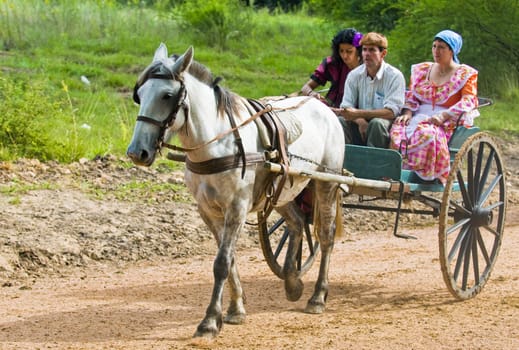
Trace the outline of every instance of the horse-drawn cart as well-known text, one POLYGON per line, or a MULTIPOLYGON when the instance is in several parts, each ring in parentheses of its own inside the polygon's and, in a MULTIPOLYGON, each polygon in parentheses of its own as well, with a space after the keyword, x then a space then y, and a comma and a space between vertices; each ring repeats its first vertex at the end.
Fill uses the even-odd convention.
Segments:
MULTIPOLYGON (((402 169, 402 155, 394 150, 351 145, 346 145, 344 167, 351 175, 338 175, 307 171, 290 168, 290 175, 337 182, 346 185, 342 188, 347 195, 359 195, 359 203, 343 201, 342 208, 395 212, 396 216, 393 234, 401 238, 416 238, 398 233, 398 225, 401 213, 422 214, 438 217, 439 225, 438 233, 440 262, 444 280, 450 292, 458 299, 468 299, 479 293, 487 281, 497 259, 503 235, 506 206, 506 189, 504 169, 498 147, 490 136, 476 127, 468 128, 458 127, 450 142, 451 168, 446 186, 438 182, 421 180, 414 172, 402 169), (420 202, 430 209, 403 208, 402 204, 414 201, 420 202), (380 206, 365 203, 376 200, 396 202, 396 206, 380 206)), ((283 225, 285 219, 281 218, 270 226, 264 222, 259 226, 260 240, 266 262, 278 277, 283 278, 282 268, 284 247, 288 234, 283 225)), ((311 231, 311 214, 308 214, 304 237, 298 257, 298 268, 303 275, 310 268, 319 250, 319 245, 311 231)), ((266 163, 272 172, 282 171, 278 164, 266 163)), ((492 101, 480 98, 480 107, 489 105, 492 101)))
MULTIPOLYGON (((304 312, 317 314, 325 311, 328 289, 328 274, 335 235, 341 228, 340 187, 348 195, 398 201, 396 208, 376 207, 376 210, 396 211, 397 221, 401 212, 428 213, 439 218, 439 241, 441 266, 448 288, 457 298, 466 299, 476 295, 486 283, 497 258, 503 235, 506 206, 505 174, 498 149, 491 137, 475 128, 458 128, 451 140, 452 165, 446 186, 421 181, 412 172, 401 170, 402 158, 397 151, 343 145, 343 132, 339 122, 332 110, 316 99, 305 97, 286 98, 264 106, 221 87, 207 68, 193 59, 194 51, 191 46, 182 56, 168 57, 166 45, 162 44, 156 50, 151 64, 140 74, 134 89, 133 100, 140 105, 136 125, 127 153, 136 165, 150 166, 163 147, 182 152, 181 160, 186 162, 185 182, 198 205, 198 211, 217 241, 218 249, 213 265, 214 283, 210 301, 205 316, 198 326, 195 336, 214 336, 219 333, 223 322, 241 324, 245 319, 244 297, 235 257, 236 242, 249 213, 258 212, 260 240, 267 263, 276 275, 283 280, 287 299, 294 301, 301 298, 304 286, 301 277, 311 266, 319 250, 321 254, 319 272, 312 295, 308 301, 304 312), (297 199, 309 184, 314 188, 313 215, 307 215, 298 207, 297 199), (402 209, 402 202, 418 201, 429 207, 428 211, 402 209), (225 318, 222 309, 223 289, 226 282, 230 290, 229 306, 225 318), (284 218, 273 224, 268 218, 273 209, 284 218), (169 144, 172 135, 176 135, 179 145, 169 144), (315 237, 310 228, 313 223, 316 229, 315 237)), ((361 202, 356 207, 367 209, 361 202)))

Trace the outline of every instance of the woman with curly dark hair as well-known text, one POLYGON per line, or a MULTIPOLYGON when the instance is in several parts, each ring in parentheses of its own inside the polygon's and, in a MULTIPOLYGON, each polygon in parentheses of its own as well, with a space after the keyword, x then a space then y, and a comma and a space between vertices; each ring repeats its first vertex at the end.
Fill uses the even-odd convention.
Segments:
POLYGON ((331 43, 332 55, 324 58, 309 79, 303 86, 301 90, 302 95, 313 96, 321 100, 332 107, 338 107, 342 101, 344 89, 344 83, 349 72, 361 64, 361 49, 360 41, 363 35, 354 28, 348 28, 340 31, 334 36, 331 43), (313 90, 319 86, 324 86, 328 81, 331 85, 325 97, 322 96, 317 92, 313 90))

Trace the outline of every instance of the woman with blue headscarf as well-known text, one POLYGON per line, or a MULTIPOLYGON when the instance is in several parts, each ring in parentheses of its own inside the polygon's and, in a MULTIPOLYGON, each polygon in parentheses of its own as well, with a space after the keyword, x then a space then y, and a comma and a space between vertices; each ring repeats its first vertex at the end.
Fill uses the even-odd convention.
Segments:
POLYGON ((424 62, 412 66, 409 91, 406 92, 406 103, 401 116, 395 118, 390 134, 391 138, 390 147, 401 151, 403 160, 403 168, 415 171, 418 176, 425 180, 438 180, 445 185, 450 169, 450 157, 448 147, 448 143, 457 125, 473 126, 473 119, 479 115, 477 108, 477 70, 465 64, 460 64, 458 57, 462 46, 462 37, 457 33, 450 30, 443 30, 434 37, 432 47, 433 62, 424 62))

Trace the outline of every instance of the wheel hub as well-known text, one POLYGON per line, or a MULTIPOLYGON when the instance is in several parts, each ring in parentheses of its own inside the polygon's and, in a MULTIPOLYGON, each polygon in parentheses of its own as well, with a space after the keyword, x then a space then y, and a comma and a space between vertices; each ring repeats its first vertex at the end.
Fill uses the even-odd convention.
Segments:
POLYGON ((471 217, 471 221, 473 225, 478 227, 491 225, 493 217, 492 211, 488 209, 485 209, 480 207, 476 207, 473 211, 471 217))

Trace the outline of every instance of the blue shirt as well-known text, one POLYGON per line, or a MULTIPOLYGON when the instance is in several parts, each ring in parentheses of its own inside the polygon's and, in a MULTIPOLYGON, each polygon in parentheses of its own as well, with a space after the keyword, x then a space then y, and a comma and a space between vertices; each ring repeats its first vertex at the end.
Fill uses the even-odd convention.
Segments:
POLYGON ((344 93, 340 108, 346 108, 351 107, 366 110, 380 109, 385 108, 390 109, 395 117, 399 115, 402 108, 405 102, 405 79, 402 73, 398 69, 383 61, 381 66, 373 80, 368 74, 364 63, 349 73, 345 83, 344 93))

